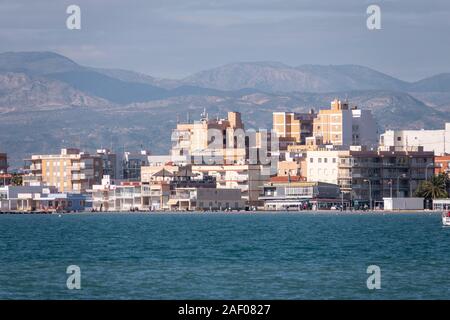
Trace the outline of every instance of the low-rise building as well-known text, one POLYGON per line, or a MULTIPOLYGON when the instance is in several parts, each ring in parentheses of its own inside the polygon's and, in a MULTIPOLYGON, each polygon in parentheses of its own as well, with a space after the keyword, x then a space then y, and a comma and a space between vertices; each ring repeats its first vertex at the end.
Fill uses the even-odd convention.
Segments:
POLYGON ((94 185, 92 188, 92 209, 96 211, 108 211, 112 212, 129 211, 142 210, 142 191, 140 182, 128 181, 121 181, 116 185, 114 180, 110 180, 109 176, 105 176, 100 185, 94 185))
POLYGON ((284 211, 289 210, 310 210, 329 209, 332 207, 344 206, 344 208, 349 205, 348 200, 343 198, 338 185, 320 182, 305 182, 302 177, 294 176, 281 176, 271 178, 270 182, 264 184, 262 194, 260 198, 264 203, 264 209, 277 211, 280 210, 284 211))
POLYGON ((239 189, 242 193, 242 197, 248 206, 259 206, 261 203, 259 196, 263 185, 270 178, 268 175, 264 175, 263 169, 261 165, 256 165, 244 164, 240 165, 236 164, 237 165, 193 165, 192 170, 193 174, 197 174, 201 177, 208 176, 215 177, 217 188, 234 189, 239 189))
POLYGON ((48 212, 52 212, 56 211, 61 212, 85 211, 88 206, 88 199, 86 195, 75 193, 58 193, 57 189, 54 187, 42 185, 33 185, 29 186, 7 186, 0 189, 0 211, 19 211, 30 212, 35 211, 48 212))
POLYGON ((170 210, 203 211, 201 210, 243 210, 245 207, 245 203, 242 199, 240 189, 210 188, 187 187, 187 188, 179 187, 181 188, 176 188, 168 203, 170 210))

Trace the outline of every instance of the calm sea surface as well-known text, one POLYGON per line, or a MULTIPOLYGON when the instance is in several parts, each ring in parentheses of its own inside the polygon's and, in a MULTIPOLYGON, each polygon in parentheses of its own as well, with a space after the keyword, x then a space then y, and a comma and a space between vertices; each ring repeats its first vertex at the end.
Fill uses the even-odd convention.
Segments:
POLYGON ((56 215, 0 215, 0 299, 255 299, 450 299, 450 228, 442 227, 439 214, 431 214, 282 214, 255 213, 251 214, 67 214, 60 217, 56 215), (68 290, 66 268, 70 265, 78 265, 81 269, 81 290, 68 290), (378 265, 381 269, 381 290, 367 290, 368 265, 378 265))

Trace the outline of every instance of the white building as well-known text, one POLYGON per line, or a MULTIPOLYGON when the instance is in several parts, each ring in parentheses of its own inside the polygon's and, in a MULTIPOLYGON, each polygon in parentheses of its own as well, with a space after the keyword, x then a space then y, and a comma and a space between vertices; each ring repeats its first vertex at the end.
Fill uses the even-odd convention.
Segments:
POLYGON ((339 181, 339 156, 344 152, 347 154, 349 152, 338 150, 322 150, 320 151, 308 151, 306 154, 306 159, 307 181, 312 182, 321 182, 333 184, 337 185, 339 181))
POLYGON ((450 153, 450 123, 445 123, 445 129, 441 130, 388 130, 384 133, 380 135, 380 148, 387 149, 393 147, 398 151, 408 150, 416 147, 423 146, 423 151, 431 151, 435 153, 435 155, 441 155, 450 153))

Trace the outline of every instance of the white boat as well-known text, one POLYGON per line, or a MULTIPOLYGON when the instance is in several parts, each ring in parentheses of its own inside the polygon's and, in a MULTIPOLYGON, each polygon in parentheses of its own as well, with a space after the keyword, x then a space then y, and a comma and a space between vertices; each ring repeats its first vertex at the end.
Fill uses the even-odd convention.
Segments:
POLYGON ((444 213, 443 211, 442 218, 442 222, 444 226, 450 226, 450 211, 445 211, 444 213))

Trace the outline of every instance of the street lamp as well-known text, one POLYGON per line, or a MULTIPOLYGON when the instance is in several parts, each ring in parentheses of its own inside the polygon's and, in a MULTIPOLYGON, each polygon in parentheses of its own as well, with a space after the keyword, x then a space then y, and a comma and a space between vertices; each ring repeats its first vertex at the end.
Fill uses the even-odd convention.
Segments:
POLYGON ((370 210, 372 210, 372 190, 371 181, 368 179, 364 179, 364 182, 368 182, 369 183, 369 187, 370 201, 370 210))

